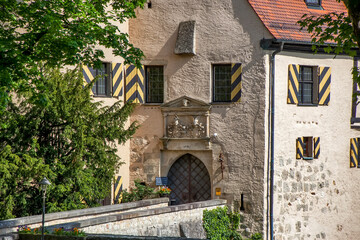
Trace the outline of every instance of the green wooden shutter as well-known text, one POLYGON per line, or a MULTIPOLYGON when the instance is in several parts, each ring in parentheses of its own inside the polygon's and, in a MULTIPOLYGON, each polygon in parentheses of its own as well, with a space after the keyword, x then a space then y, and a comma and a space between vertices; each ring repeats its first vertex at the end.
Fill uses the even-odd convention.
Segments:
POLYGON ((121 193, 123 189, 123 180, 122 176, 117 176, 115 180, 114 189, 114 204, 122 203, 121 202, 122 198, 121 193))
POLYGON ((300 67, 299 65, 291 64, 288 68, 288 94, 287 103, 290 104, 298 104, 299 88, 299 75, 300 67))
POLYGON ((315 137, 313 138, 314 144, 314 158, 317 159, 319 158, 320 154, 320 137, 315 137))
MULTIPOLYGON (((90 67, 91 66, 82 65, 82 69, 84 80, 83 86, 86 86, 88 84, 94 79, 95 75, 95 70, 90 67)), ((90 91, 91 96, 92 95, 94 95, 94 93, 92 89, 90 91)))
POLYGON ((133 65, 128 65, 126 66, 125 91, 126 89, 125 97, 125 101, 132 101, 135 103, 144 103, 144 97, 145 87, 144 80, 145 82, 144 75, 144 66, 143 66, 139 69, 137 68, 133 65))
POLYGON ((359 147, 358 138, 353 138, 351 139, 350 140, 350 168, 353 168, 360 167, 358 164, 358 155, 359 147))
POLYGON ((231 102, 240 102, 241 98, 241 87, 242 71, 242 67, 241 63, 234 63, 236 64, 232 64, 231 71, 231 102))
POLYGON ((112 88, 113 96, 116 97, 121 97, 123 94, 123 64, 121 63, 112 63, 112 88))
POLYGON ((300 159, 303 158, 303 139, 304 138, 301 137, 297 138, 296 143, 296 159, 300 159))
POLYGON ((320 67, 319 70, 319 101, 319 105, 328 105, 330 101, 330 93, 331 75, 331 68, 329 67, 320 67))

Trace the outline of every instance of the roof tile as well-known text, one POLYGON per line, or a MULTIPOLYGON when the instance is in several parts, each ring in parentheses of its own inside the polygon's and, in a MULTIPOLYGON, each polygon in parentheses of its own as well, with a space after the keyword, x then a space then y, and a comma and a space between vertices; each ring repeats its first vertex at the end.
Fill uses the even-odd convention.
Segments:
POLYGON ((304 0, 248 0, 250 4, 265 26, 276 39, 311 42, 311 35, 305 30, 300 31, 300 27, 297 23, 301 18, 305 14, 317 16, 334 12, 340 13, 348 11, 345 6, 341 1, 340 3, 335 0, 322 0, 322 4, 323 10, 312 9, 308 8, 304 0))

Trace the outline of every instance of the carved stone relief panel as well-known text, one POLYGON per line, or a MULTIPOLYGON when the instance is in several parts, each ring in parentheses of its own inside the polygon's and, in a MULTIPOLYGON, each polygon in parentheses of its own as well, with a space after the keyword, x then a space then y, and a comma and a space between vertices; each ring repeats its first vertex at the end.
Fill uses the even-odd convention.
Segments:
POLYGON ((205 143, 209 141, 209 113, 211 105, 201 101, 184 96, 165 104, 161 108, 164 119, 164 135, 162 139, 164 144, 164 149, 168 148, 167 147, 170 140, 173 150, 180 150, 184 148, 183 146, 190 146, 190 148, 197 148, 197 150, 208 149, 209 143, 205 143))
POLYGON ((206 122, 206 116, 179 116, 176 114, 172 116, 167 116, 167 120, 168 124, 166 127, 166 136, 169 138, 202 138, 207 137, 206 132, 207 123, 206 122), (168 120, 172 118, 172 120, 168 120))

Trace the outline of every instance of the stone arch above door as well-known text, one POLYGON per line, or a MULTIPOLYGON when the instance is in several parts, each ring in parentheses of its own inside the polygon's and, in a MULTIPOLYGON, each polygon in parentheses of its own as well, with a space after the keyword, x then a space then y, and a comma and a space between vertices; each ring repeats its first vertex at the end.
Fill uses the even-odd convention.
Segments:
POLYGON ((169 170, 168 174, 167 174, 169 186, 172 190, 170 197, 173 204, 181 204, 200 201, 211 200, 211 185, 210 176, 208 171, 204 163, 199 159, 193 155, 189 154, 184 154, 173 163, 169 170))

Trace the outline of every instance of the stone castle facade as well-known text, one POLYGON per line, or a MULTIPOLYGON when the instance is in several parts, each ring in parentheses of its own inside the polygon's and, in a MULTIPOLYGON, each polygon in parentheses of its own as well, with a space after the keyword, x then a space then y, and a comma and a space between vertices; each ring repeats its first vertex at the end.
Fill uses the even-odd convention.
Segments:
MULTIPOLYGON (((350 142, 357 140, 359 134, 354 123, 357 118, 353 105, 353 84, 351 74, 354 58, 321 54, 313 55, 306 33, 285 38, 279 32, 277 17, 266 13, 264 9, 272 9, 276 16, 277 4, 285 3, 277 9, 300 12, 310 11, 305 1, 299 0, 292 7, 283 0, 276 4, 265 1, 243 0, 201 1, 181 0, 175 1, 153 0, 137 11, 137 17, 123 25, 123 30, 129 33, 130 41, 144 52, 143 69, 123 65, 121 60, 107 53, 103 63, 111 70, 109 81, 116 96, 111 98, 95 94, 94 98, 102 100, 107 104, 119 99, 136 102, 137 106, 129 121, 137 121, 141 126, 131 140, 125 146, 119 146, 119 153, 125 163, 119 171, 114 197, 120 188, 130 188, 135 178, 155 187, 156 177, 167 177, 169 186, 173 191, 171 197, 174 204, 220 198, 226 199, 233 208, 242 212, 244 219, 243 228, 255 232, 263 232, 266 239, 292 239, 338 239, 342 237, 355 240, 359 232, 356 221, 360 214, 355 204, 359 196, 357 161, 350 165, 350 142)), ((335 1, 324 0, 321 7, 341 9, 335 1)), ((286 21, 281 28, 286 29, 286 21)))

